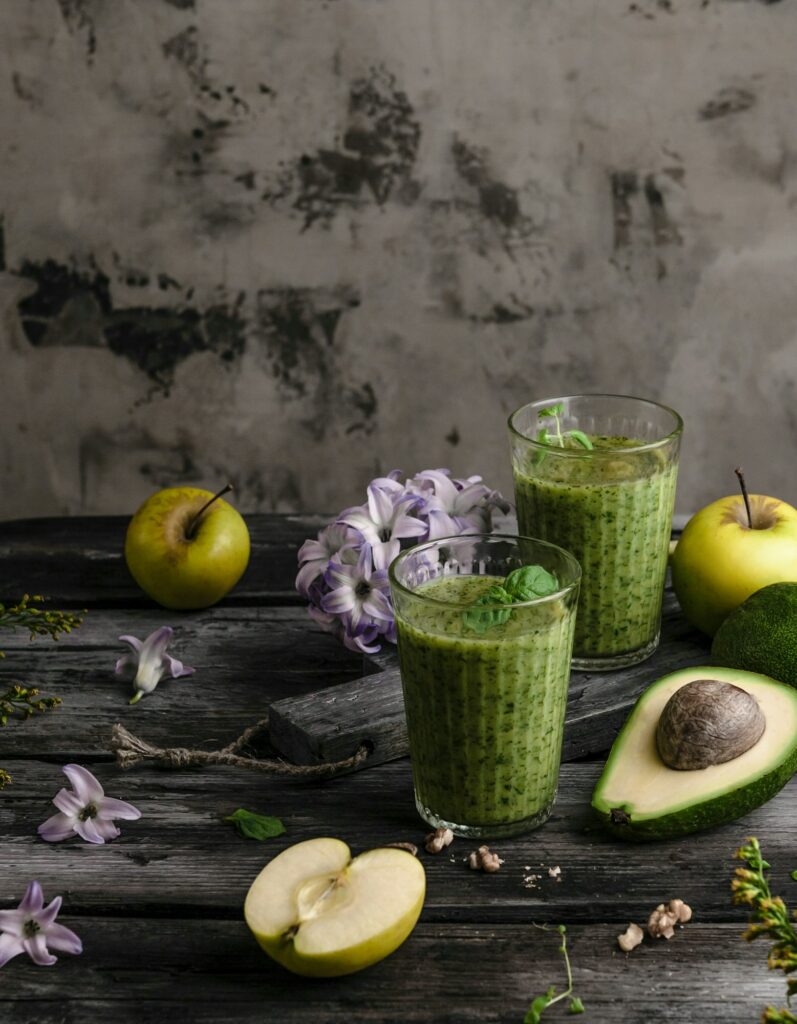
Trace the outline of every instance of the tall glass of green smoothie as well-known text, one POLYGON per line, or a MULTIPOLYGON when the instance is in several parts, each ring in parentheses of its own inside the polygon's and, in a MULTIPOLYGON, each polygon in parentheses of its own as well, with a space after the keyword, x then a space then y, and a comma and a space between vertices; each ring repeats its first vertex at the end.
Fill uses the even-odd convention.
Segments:
POLYGON ((389 567, 398 636, 398 646, 417 810, 431 827, 449 827, 457 834, 480 838, 515 835, 541 825, 551 811, 557 788, 580 570, 573 556, 554 545, 522 537, 494 535, 466 535, 436 540, 404 551, 389 567))
POLYGON ((625 396, 585 395, 529 403, 512 414, 509 423, 519 531, 548 540, 574 553, 583 571, 576 624, 573 667, 582 670, 610 670, 634 664, 650 656, 658 646, 663 592, 674 503, 682 422, 677 412, 654 402, 625 396))

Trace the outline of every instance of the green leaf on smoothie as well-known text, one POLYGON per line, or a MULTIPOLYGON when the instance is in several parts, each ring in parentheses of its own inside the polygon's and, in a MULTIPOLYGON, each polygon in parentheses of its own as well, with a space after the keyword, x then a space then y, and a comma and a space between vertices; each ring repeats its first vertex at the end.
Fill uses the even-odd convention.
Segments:
POLYGON ((496 625, 501 625, 508 621, 511 613, 509 609, 496 608, 495 605, 501 605, 512 604, 514 599, 511 594, 507 592, 501 584, 494 584, 478 599, 473 603, 472 607, 463 613, 463 621, 466 628, 478 633, 483 633, 496 625))
POLYGON ((518 568, 509 573, 504 582, 504 589, 511 597, 510 603, 530 601, 540 597, 544 597, 556 592, 560 588, 556 576, 552 574, 539 565, 530 565, 518 568))
POLYGON ((586 434, 579 430, 575 429, 565 432, 565 436, 570 437, 587 450, 591 450, 595 447, 592 442, 586 434))
POLYGON ((262 841, 284 834, 286 830, 281 820, 277 818, 258 814, 239 807, 232 815, 225 817, 224 821, 234 824, 239 833, 244 837, 262 841))
MULTIPOLYGON (((553 417, 555 421, 556 429, 554 434, 543 427, 539 428, 536 437, 537 443, 560 447, 567 447, 567 442, 572 439, 576 445, 591 451, 595 447, 587 434, 577 429, 562 431, 560 417, 564 411, 564 403, 557 404, 540 410, 538 414, 538 419, 553 417)), ((535 460, 538 464, 544 459, 544 453, 537 453, 535 460)))
POLYGON ((511 571, 502 584, 494 584, 463 613, 463 623, 465 628, 482 635, 494 626, 506 624, 511 615, 511 608, 495 607, 499 605, 509 605, 529 601, 555 593, 559 588, 557 577, 538 565, 530 565, 511 571))

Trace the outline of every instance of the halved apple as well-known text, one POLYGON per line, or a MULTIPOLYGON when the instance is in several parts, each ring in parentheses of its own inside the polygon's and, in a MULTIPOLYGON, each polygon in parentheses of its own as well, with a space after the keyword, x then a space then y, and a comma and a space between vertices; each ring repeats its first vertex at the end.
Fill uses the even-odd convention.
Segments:
POLYGON ((425 872, 420 862, 408 852, 394 848, 375 848, 352 859, 348 845, 335 838, 316 838, 293 845, 275 857, 258 875, 247 894, 244 909, 245 920, 265 953, 297 975, 328 977, 354 973, 384 958, 401 945, 414 928, 421 911, 425 894, 425 872))

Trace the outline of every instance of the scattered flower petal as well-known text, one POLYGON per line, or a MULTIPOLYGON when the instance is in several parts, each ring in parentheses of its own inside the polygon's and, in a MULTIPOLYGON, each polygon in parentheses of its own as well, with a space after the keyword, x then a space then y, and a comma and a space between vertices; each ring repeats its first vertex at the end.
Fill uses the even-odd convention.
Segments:
MULTIPOLYGON (((68 764, 63 770, 73 788, 72 792, 62 788, 52 800, 59 812, 40 825, 37 830, 42 839, 48 842, 58 842, 77 834, 87 842, 99 845, 116 838, 121 833, 112 822, 116 818, 135 820, 141 817, 141 812, 132 805, 124 801, 105 796, 103 788, 97 779, 87 769, 75 764, 68 764)), ((0 912, 0 928, 2 928, 2 912, 0 912)))
POLYGON ((166 649, 173 636, 173 629, 167 625, 154 631, 143 641, 128 635, 119 636, 119 640, 129 645, 132 651, 118 659, 115 670, 118 675, 134 669, 135 675, 134 680, 135 692, 129 703, 136 704, 144 694, 153 692, 162 677, 167 674, 174 678, 193 674, 195 669, 184 665, 181 661, 166 654, 166 649))
POLYGON ((42 888, 37 881, 32 881, 17 909, 0 911, 0 968, 24 951, 39 966, 52 966, 58 959, 50 953, 49 948, 75 955, 82 953, 82 942, 76 934, 64 926, 55 922, 63 900, 59 896, 54 898, 48 906, 44 908, 42 888))

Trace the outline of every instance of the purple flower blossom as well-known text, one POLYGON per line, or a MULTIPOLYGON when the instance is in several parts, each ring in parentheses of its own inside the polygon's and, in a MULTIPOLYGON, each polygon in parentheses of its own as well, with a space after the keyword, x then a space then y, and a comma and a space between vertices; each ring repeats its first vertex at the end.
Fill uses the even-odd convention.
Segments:
POLYGON ((113 823, 115 818, 135 820, 141 817, 141 812, 130 803, 105 796, 103 787, 92 773, 78 764, 69 764, 62 768, 72 787, 72 791, 62 788, 51 801, 59 811, 38 827, 38 833, 46 842, 59 842, 76 834, 89 843, 102 844, 119 836, 120 832, 113 823))
POLYGON ((309 601, 308 612, 321 628, 339 637, 348 649, 372 654, 380 649, 380 640, 396 643, 396 629, 386 569, 399 552, 403 540, 416 542, 454 535, 491 532, 493 510, 508 511, 509 503, 496 491, 489 489, 478 475, 462 479, 452 478, 448 469, 426 470, 402 482, 399 469, 372 480, 367 489, 367 504, 345 509, 335 522, 320 532, 317 540, 306 540, 298 554, 299 570, 296 580, 297 591, 309 601))
POLYGON ((489 533, 492 526, 491 512, 494 506, 507 513, 510 506, 497 491, 492 491, 481 483, 481 476, 473 476, 464 480, 451 478, 447 469, 421 471, 410 483, 417 487, 425 502, 429 523, 429 540, 466 533, 489 533))
POLYGON ((341 618, 344 625, 344 643, 352 649, 370 653, 378 648, 373 646, 373 640, 393 621, 393 611, 389 596, 389 583, 386 569, 373 569, 371 547, 363 543, 357 564, 353 566, 331 562, 325 577, 330 589, 321 599, 321 607, 324 612, 341 618))
POLYGON ((295 585, 300 595, 312 600, 310 593, 310 586, 324 574, 331 560, 337 557, 337 561, 356 563, 359 546, 362 542, 362 538, 354 529, 339 523, 333 523, 318 533, 318 540, 306 540, 298 552, 298 559, 301 566, 296 578, 295 585))
POLYGON ((119 640, 128 644, 132 650, 117 660, 115 670, 117 674, 135 672, 134 678, 135 692, 129 703, 136 704, 144 694, 154 691, 162 676, 168 673, 174 678, 193 674, 196 669, 184 665, 181 661, 164 653, 174 633, 172 627, 165 626, 153 631, 143 642, 130 635, 119 636, 119 640))
POLYGON ((407 493, 403 490, 388 489, 371 483, 367 490, 368 504, 347 509, 339 516, 339 522, 354 528, 371 548, 374 567, 385 570, 400 551, 400 539, 423 536, 426 532, 425 523, 408 513, 423 505, 423 499, 416 495, 407 493))
POLYGON ((41 885, 33 880, 16 910, 0 910, 0 967, 24 951, 39 966, 52 966, 58 959, 50 953, 50 948, 75 955, 82 953, 82 942, 76 934, 64 926, 55 922, 63 899, 58 895, 45 909, 41 885))

